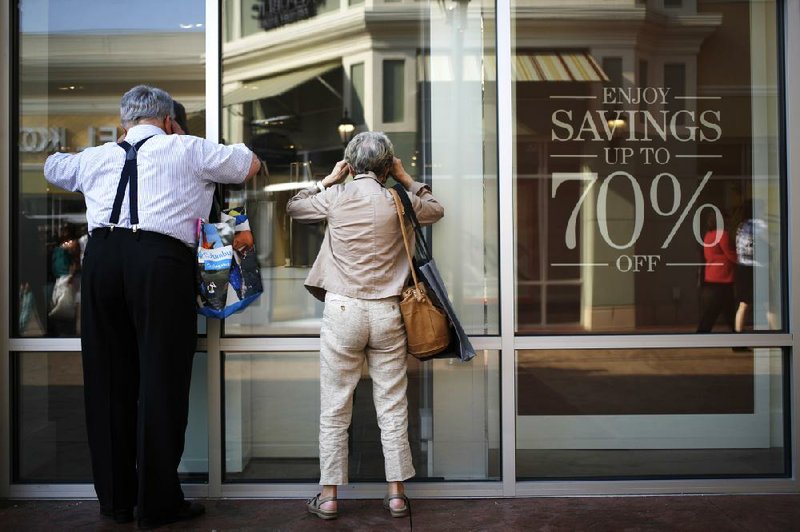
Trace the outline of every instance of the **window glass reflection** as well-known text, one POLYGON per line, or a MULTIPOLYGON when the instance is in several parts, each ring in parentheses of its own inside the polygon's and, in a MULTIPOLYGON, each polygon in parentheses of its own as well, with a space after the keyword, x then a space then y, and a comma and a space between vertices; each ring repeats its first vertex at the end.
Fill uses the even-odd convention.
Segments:
POLYGON ((778 90, 776 2, 771 1, 733 2, 623 2, 617 7, 632 20, 649 20, 650 12, 660 21, 644 30, 631 21, 625 48, 610 47, 606 38, 609 21, 593 12, 596 2, 566 2, 547 7, 547 18, 539 17, 537 2, 513 2, 514 39, 512 65, 516 127, 515 148, 518 333, 527 334, 558 332, 736 332, 771 330, 783 328, 781 257, 782 227, 778 90), (547 32, 560 13, 572 22, 547 32))
MULTIPOLYGON (((306 294, 302 284, 323 240, 324 226, 295 223, 286 216, 285 204, 296 191, 325 176, 342 156, 345 143, 337 127, 346 120, 355 121, 355 132, 370 130, 386 132, 409 173, 417 180, 429 183, 447 213, 431 232, 433 252, 466 332, 473 334, 497 334, 499 322, 497 251, 496 111, 493 38, 494 3, 484 1, 447 4, 407 0, 390 2, 392 10, 416 22, 399 25, 395 39, 388 45, 354 50, 351 43, 361 38, 368 42, 382 41, 382 29, 369 24, 353 26, 354 17, 365 19, 387 8, 382 0, 368 5, 351 1, 346 6, 305 12, 288 8, 289 4, 270 4, 271 13, 288 15, 273 25, 263 23, 255 32, 226 23, 229 33, 223 48, 223 136, 227 142, 244 142, 269 164, 270 178, 253 180, 245 190, 227 189, 226 200, 230 205, 246 203, 254 230, 266 294, 246 311, 225 321, 225 334, 318 335, 322 305, 306 294), (319 38, 297 41, 298 31, 313 34, 319 38), (358 31, 334 31, 341 24, 358 31)), ((245 13, 248 2, 233 3, 240 6, 222 12, 225 18, 245 13)))
POLYGON ((19 297, 12 300, 15 319, 11 335, 27 337, 74 337, 80 335, 80 276, 82 253, 88 236, 83 197, 48 185, 43 176, 43 162, 52 151, 77 151, 116 140, 122 131, 119 125, 119 100, 123 93, 138 83, 152 84, 168 91, 187 108, 190 133, 200 136, 205 135, 204 58, 204 1, 182 0, 167 3, 148 0, 137 3, 136 9, 118 2, 23 0, 19 3, 19 44, 18 111, 19 119, 17 172, 14 178, 14 244, 12 275, 19 297))
MULTIPOLYGON (((57 482, 92 483, 91 464, 86 433, 81 355, 73 352, 30 352, 14 354, 15 407, 12 416, 15 421, 13 481, 25 483, 42 483, 57 482)), ((208 466, 207 360, 206 353, 199 353, 194 356, 189 415, 184 452, 179 470, 183 482, 201 482, 207 480, 208 466)))
POLYGON ((719 475, 754 476, 784 476, 788 470, 785 424, 786 357, 780 348, 689 348, 685 349, 651 349, 518 351, 517 358, 518 393, 516 426, 518 478, 703 477, 719 475))
MULTIPOLYGON (((288 480, 315 482, 319 480, 319 353, 239 353, 225 355, 225 482, 240 482, 288 480)), ((409 439, 417 480, 497 480, 500 474, 499 356, 497 352, 483 351, 467 365, 450 359, 421 363, 409 356, 408 385, 409 439)), ((354 394, 352 424, 350 430, 349 477, 351 481, 384 481, 384 463, 370 381, 366 368, 354 394)))

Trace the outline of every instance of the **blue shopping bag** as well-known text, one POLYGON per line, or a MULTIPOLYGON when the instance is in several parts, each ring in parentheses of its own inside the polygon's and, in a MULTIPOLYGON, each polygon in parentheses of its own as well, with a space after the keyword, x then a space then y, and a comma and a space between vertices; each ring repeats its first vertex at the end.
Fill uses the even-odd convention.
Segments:
POLYGON ((198 304, 198 313, 205 316, 223 319, 243 309, 258 298, 263 292, 262 282, 253 237, 248 218, 241 207, 223 210, 220 214, 220 222, 212 223, 200 219, 197 224, 198 304))

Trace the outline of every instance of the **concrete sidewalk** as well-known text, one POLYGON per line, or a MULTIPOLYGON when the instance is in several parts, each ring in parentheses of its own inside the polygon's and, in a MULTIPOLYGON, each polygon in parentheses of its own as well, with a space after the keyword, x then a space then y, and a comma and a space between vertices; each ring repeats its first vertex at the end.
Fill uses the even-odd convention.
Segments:
MULTIPOLYGON (((596 497, 505 499, 412 500, 413 528, 418 531, 508 531, 517 530, 578 531, 582 530, 603 531, 794 531, 800 530, 800 495, 716 495, 706 496, 596 497)), ((303 500, 206 500, 207 514, 195 520, 176 524, 163 529, 212 530, 271 530, 294 531, 375 530, 409 530, 409 519, 392 519, 379 500, 340 500, 340 518, 333 521, 323 521, 306 513, 303 500)), ((97 501, 34 501, 0 500, 0 530, 42 531, 53 530, 135 530, 135 524, 118 525, 100 516, 97 501)))

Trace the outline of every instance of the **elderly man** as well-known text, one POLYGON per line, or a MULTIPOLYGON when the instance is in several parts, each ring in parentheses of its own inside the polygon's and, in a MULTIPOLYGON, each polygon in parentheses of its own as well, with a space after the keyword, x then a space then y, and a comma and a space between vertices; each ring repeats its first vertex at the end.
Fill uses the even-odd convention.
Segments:
POLYGON ((63 189, 82 192, 86 202, 89 237, 82 267, 81 339, 87 425, 95 486, 102 514, 119 522, 131 522, 136 506, 139 528, 150 528, 203 514, 202 504, 185 502, 177 471, 183 453, 192 362, 196 346, 195 260, 193 250, 197 218, 209 215, 215 183, 240 183, 256 174, 262 163, 245 145, 224 146, 183 133, 175 119, 172 97, 163 90, 143 85, 132 88, 121 98, 120 113, 126 140, 87 149, 77 154, 55 153, 45 161, 45 178, 63 189))

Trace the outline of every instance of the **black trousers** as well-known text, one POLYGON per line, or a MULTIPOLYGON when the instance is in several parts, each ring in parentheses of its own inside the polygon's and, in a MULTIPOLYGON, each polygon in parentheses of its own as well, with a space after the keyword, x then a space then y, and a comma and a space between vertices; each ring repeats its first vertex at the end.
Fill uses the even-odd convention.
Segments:
POLYGON ((700 300, 700 320, 698 326, 697 332, 711 332, 719 316, 721 315, 731 331, 734 331, 734 323, 736 308, 736 303, 734 295, 734 284, 711 283, 707 283, 702 286, 700 300))
POLYGON ((173 238, 157 233, 119 229, 94 230, 85 250, 82 278, 81 334, 86 416, 94 482, 101 509, 124 510, 136 507, 139 518, 159 518, 174 513, 184 501, 177 470, 183 451, 187 418, 192 361, 196 346, 196 319, 194 256, 190 248, 173 238))

